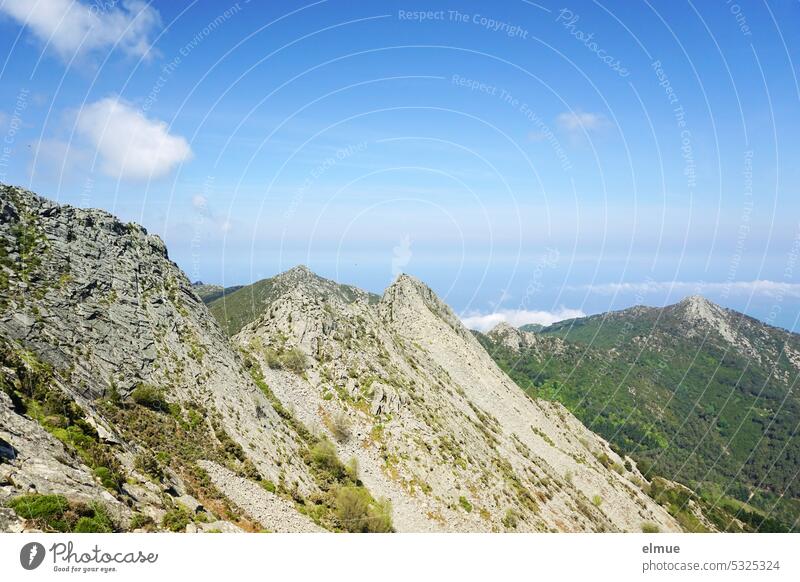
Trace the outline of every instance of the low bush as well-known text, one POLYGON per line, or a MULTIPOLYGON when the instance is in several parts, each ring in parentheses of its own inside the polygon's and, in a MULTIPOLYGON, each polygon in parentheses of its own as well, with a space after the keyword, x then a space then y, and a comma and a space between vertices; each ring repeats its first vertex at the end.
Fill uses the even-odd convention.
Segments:
POLYGON ((327 471, 338 477, 345 472, 343 466, 338 458, 335 446, 328 439, 323 439, 311 448, 311 458, 314 464, 319 468, 327 471))
POLYGON ((336 440, 343 443, 348 441, 352 435, 352 429, 350 419, 345 413, 340 411, 334 417, 331 424, 331 429, 336 440))
POLYGON ((165 412, 169 411, 169 405, 165 399, 163 391, 159 388, 144 384, 139 384, 131 393, 131 399, 137 404, 156 411, 165 412))
POLYGON ((77 533, 103 533, 115 531, 114 523, 103 506, 98 503, 87 505, 83 503, 69 501, 66 497, 59 495, 28 494, 17 497, 8 502, 8 506, 12 508, 20 517, 30 522, 33 527, 50 532, 77 533))
POLYGON ((159 482, 163 480, 164 475, 162 467, 154 456, 148 452, 142 452, 135 457, 134 462, 134 467, 141 472, 159 482))
POLYGON ((297 374, 303 373, 308 366, 308 365, 306 356, 300 349, 296 348, 291 348, 285 352, 280 357, 280 362, 282 367, 297 374))
POLYGON ((153 519, 149 516, 145 514, 141 513, 135 513, 132 517, 129 524, 129 528, 132 530, 141 529, 148 531, 153 531, 155 528, 155 523, 153 519))
POLYGON ((174 508, 166 512, 162 520, 162 526, 167 529, 174 532, 180 532, 184 531, 186 527, 192 520, 188 511, 180 506, 175 506, 174 508))
POLYGON ((357 486, 340 488, 336 496, 335 504, 337 517, 343 529, 350 532, 388 533, 392 531, 391 512, 391 505, 388 500, 374 501, 369 493, 365 488, 357 486))

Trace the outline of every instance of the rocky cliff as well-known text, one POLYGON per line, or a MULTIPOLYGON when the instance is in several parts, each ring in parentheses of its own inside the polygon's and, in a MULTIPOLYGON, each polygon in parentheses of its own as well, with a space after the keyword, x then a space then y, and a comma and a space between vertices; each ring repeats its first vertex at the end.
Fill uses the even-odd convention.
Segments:
POLYGON ((4 391, 11 397, 1 400, 0 435, 18 453, 1 466, 0 496, 9 497, 24 492, 56 493, 95 499, 114 498, 126 519, 141 512, 138 522, 160 524, 165 514, 177 508, 173 502, 190 491, 245 528, 254 525, 238 517, 236 508, 227 508, 196 461, 211 460, 267 482, 290 481, 302 495, 317 491, 316 483, 297 452, 307 445, 274 409, 178 267, 169 258, 163 242, 136 224, 125 224, 106 212, 61 206, 19 188, 0 187, 0 248, 2 299, 0 318, 4 391))

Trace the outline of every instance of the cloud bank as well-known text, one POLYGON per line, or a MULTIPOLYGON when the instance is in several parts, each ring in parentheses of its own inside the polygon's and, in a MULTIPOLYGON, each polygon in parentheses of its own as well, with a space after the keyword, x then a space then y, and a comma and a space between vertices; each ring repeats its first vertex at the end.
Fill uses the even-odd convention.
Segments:
POLYGON ((587 315, 580 309, 562 308, 553 311, 517 310, 505 309, 486 314, 478 312, 472 312, 461 317, 462 322, 467 328, 485 332, 490 330, 499 323, 504 322, 516 327, 531 323, 540 324, 546 326, 562 320, 583 317, 587 315))
POLYGON ((117 98, 112 97, 87 105, 78 113, 77 124, 77 132, 95 147, 101 159, 103 172, 113 177, 123 179, 154 179, 166 175, 178 164, 191 158, 192 153, 189 144, 183 137, 169 134, 167 123, 145 117, 141 112, 117 98))
POLYGON ((137 0, 95 2, 90 4, 72 0, 4 0, 0 5, 0 11, 27 28, 47 47, 58 53, 64 60, 100 49, 114 46, 128 55, 139 57, 147 57, 151 48, 151 36, 160 23, 159 13, 145 2, 137 0))

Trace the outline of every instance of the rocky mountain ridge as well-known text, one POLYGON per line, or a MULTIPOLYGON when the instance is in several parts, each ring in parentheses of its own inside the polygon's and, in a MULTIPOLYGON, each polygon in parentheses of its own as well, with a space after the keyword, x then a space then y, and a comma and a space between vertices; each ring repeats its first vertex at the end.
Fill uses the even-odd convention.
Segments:
POLYGON ((534 401, 524 395, 496 366, 455 315, 427 286, 410 276, 401 275, 376 303, 368 294, 343 295, 319 292, 321 287, 335 289, 338 284, 322 280, 301 266, 275 278, 269 284, 287 289, 267 305, 263 314, 231 338, 261 366, 266 380, 281 401, 288 402, 303 423, 337 443, 341 458, 356 458, 363 480, 370 490, 392 501, 395 524, 400 531, 595 531, 640 530, 645 522, 666 530, 678 528, 665 512, 640 490, 643 483, 631 461, 618 457, 604 442, 586 430, 559 404, 534 401), (283 360, 298 350, 302 355, 301 373, 283 360))
POLYGON ((302 267, 220 297, 207 308, 169 256, 161 239, 104 212, 58 205, 23 189, 0 185, 0 351, 2 368, 0 401, 0 526, 3 530, 88 531, 144 530, 201 531, 601 531, 680 530, 678 522, 645 492, 649 486, 630 458, 620 456, 557 403, 534 400, 522 393, 496 365, 448 307, 424 283, 403 275, 380 297, 319 277, 302 267))

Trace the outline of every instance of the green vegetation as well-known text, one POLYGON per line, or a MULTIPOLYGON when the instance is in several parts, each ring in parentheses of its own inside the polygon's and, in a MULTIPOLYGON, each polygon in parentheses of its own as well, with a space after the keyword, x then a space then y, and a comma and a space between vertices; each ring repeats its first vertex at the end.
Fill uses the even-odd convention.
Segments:
POLYGON ((460 496, 458 502, 459 500, 459 504, 464 510, 468 512, 472 512, 473 508, 472 504, 469 501, 466 497, 462 496, 460 496))
POLYGON ((162 467, 153 454, 148 451, 137 454, 134 460, 134 467, 141 472, 155 480, 157 482, 161 482, 164 477, 164 473, 162 467))
POLYGON ((106 533, 116 531, 116 527, 103 506, 98 503, 87 504, 68 500, 65 496, 51 495, 29 494, 11 499, 8 504, 20 517, 28 521, 33 527, 49 532, 78 533, 106 533))
POLYGON ((188 511, 180 505, 177 505, 165 513, 162 522, 162 526, 172 532, 180 532, 184 531, 186 527, 192 520, 188 511))
MULTIPOLYGON (((258 531, 261 527, 243 516, 212 483, 210 477, 196 462, 202 459, 212 460, 243 476, 259 481, 261 477, 246 457, 240 446, 227 434, 216 416, 197 403, 171 404, 166 410, 156 409, 131 401, 103 401, 98 404, 104 416, 120 430, 124 439, 140 443, 141 449, 134 461, 137 469, 157 481, 168 469, 182 479, 187 487, 187 492, 196 498, 210 511, 221 518, 231 521, 248 531, 258 531)), ((170 515, 170 528, 178 523, 179 514, 170 515)))
POLYGON ((148 408, 152 410, 165 412, 169 410, 169 405, 165 399, 163 390, 156 387, 144 384, 139 384, 131 393, 131 398, 135 403, 148 408))
POLYGON ((230 294, 242 288, 242 286, 233 286, 224 288, 217 285, 204 284, 201 282, 196 282, 191 285, 193 290, 205 304, 209 304, 219 298, 230 294))
POLYGON ((519 515, 513 508, 509 508, 500 522, 508 529, 516 529, 518 525, 519 521, 519 515))
POLYGON ((92 469, 102 484, 111 491, 118 491, 124 481, 124 470, 114 454, 107 445, 101 442, 95 428, 89 423, 83 410, 57 387, 53 367, 38 360, 33 354, 4 342, 0 347, 0 365, 13 370, 13 376, 0 375, 0 386, 11 398, 17 411, 27 414, 79 456, 82 462, 92 469))
MULTIPOLYGON (((596 316, 555 324, 536 332, 542 337, 536 347, 516 352, 482 334, 475 334, 496 362, 531 397, 560 401, 591 430, 609 440, 617 452, 631 456, 648 479, 660 475, 680 482, 696 492, 716 490, 717 505, 733 512, 750 530, 769 531, 782 528, 797 531, 800 515, 800 480, 796 479, 797 461, 800 457, 800 435, 795 431, 800 413, 800 396, 789 388, 797 373, 782 354, 773 367, 766 359, 747 358, 715 336, 689 335, 679 305, 660 309, 634 309, 608 316, 596 316), (556 337, 566 342, 556 347, 556 337)), ((784 344, 800 352, 800 339, 795 335, 754 323, 748 340, 761 353, 781 354, 784 344)), ((630 469, 614 464, 602 453, 597 460, 621 474, 630 469)))
POLYGON ((278 357, 282 367, 289 370, 297 374, 302 374, 308 366, 306 355, 299 349, 294 347, 287 350, 278 357))
POLYGON ((374 501, 366 488, 349 486, 340 488, 337 493, 335 501, 336 515, 343 528, 350 532, 388 533, 392 531, 391 514, 391 504, 386 500, 379 502, 374 501))

